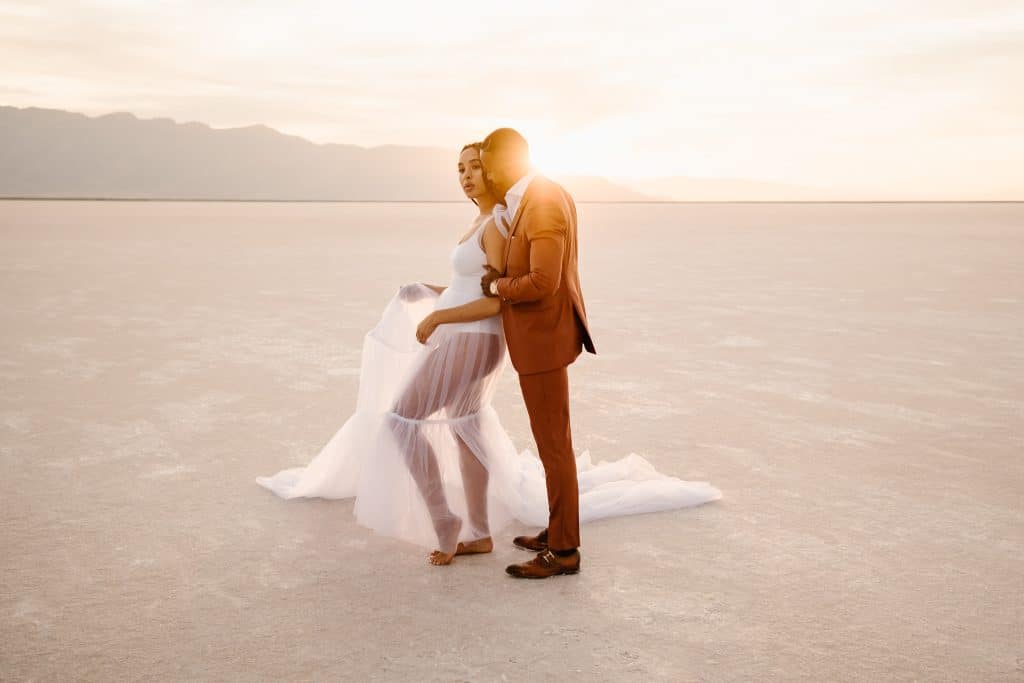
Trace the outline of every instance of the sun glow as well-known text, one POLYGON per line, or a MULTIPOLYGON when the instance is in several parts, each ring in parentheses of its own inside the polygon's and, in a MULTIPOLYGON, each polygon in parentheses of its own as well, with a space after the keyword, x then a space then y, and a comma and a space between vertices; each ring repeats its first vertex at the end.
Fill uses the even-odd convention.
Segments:
POLYGON ((638 132, 636 122, 624 119, 611 119, 579 130, 564 132, 549 125, 524 125, 516 128, 526 136, 530 144, 531 160, 538 170, 553 176, 598 176, 608 178, 650 178, 676 174, 683 170, 688 173, 701 176, 714 174, 717 170, 706 156, 685 154, 675 156, 653 155, 641 145, 650 144, 649 133, 646 140, 638 132))
POLYGON ((616 149, 594 135, 581 134, 561 135, 543 132, 531 134, 528 130, 522 130, 530 144, 531 159, 535 168, 544 173, 552 175, 592 175, 605 176, 614 174, 618 164, 622 162, 621 156, 616 149))
POLYGON ((1024 156, 1024 95, 1005 85, 1018 79, 1024 60, 1015 37, 1024 30, 1024 11, 1000 0, 965 3, 890 2, 883 12, 865 12, 861 2, 797 3, 783 12, 765 2, 705 3, 517 2, 514 8, 488 3, 362 3, 156 3, 139 0, 8 0, 0 0, 0 56, 5 67, 3 105, 65 109, 94 116, 118 111, 226 128, 261 124, 319 142, 372 147, 390 145, 455 149, 499 126, 512 126, 528 137, 535 167, 555 177, 584 175, 627 180, 722 178, 826 187, 847 198, 1020 198, 1022 191, 1018 159, 1024 156))

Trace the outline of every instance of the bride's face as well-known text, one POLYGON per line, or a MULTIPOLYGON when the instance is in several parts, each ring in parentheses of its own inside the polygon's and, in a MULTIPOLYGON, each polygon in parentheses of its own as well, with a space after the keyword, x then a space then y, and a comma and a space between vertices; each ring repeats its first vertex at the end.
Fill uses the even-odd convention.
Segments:
POLYGON ((458 164, 459 181, 466 196, 471 199, 478 199, 488 193, 486 182, 483 173, 483 167, 481 163, 478 150, 474 148, 467 148, 461 152, 458 164))

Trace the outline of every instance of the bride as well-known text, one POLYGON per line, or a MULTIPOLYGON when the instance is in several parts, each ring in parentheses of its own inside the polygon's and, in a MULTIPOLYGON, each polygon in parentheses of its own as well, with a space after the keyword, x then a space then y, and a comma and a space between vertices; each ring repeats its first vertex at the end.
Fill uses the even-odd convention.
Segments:
MULTIPOLYGON (((547 495, 541 462, 529 452, 518 454, 490 401, 507 359, 498 298, 481 296, 480 281, 487 265, 503 272, 506 235, 490 216, 498 199, 484 177, 478 142, 463 147, 457 166, 462 189, 480 211, 451 252, 452 277, 448 287, 415 283, 402 287, 385 308, 379 323, 364 337, 356 411, 306 467, 292 467, 255 481, 281 497, 355 498, 354 514, 359 523, 384 534, 436 549, 427 558, 432 565, 449 565, 455 556, 492 552, 492 531, 500 530, 513 518, 537 527, 548 523, 547 495)), ((705 482, 687 482, 658 473, 646 460, 634 453, 616 462, 593 464, 587 452, 577 456, 581 521, 697 505, 722 497, 719 491, 705 482)))

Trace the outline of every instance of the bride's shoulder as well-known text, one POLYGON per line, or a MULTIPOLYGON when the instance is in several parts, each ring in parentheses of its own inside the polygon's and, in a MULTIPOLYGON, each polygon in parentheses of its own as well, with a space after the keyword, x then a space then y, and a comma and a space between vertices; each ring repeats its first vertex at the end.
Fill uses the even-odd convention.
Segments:
POLYGON ((493 216, 489 216, 484 222, 481 228, 481 233, 484 239, 491 237, 498 236, 503 240, 508 238, 507 231, 500 226, 493 216))

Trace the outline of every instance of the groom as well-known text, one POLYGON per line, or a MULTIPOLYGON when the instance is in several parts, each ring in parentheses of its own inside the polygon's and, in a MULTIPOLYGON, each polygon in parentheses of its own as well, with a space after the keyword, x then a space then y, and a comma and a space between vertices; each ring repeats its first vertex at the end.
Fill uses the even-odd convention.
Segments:
POLYGON ((539 552, 532 561, 507 566, 506 572, 517 578, 545 578, 560 574, 575 574, 580 570, 579 499, 576 465, 570 429, 568 377, 567 368, 584 349, 596 354, 587 323, 577 269, 577 220, 574 200, 559 184, 530 171, 528 143, 515 129, 499 128, 483 139, 480 156, 487 178, 506 203, 495 206, 495 219, 508 232, 505 275, 488 266, 481 283, 485 295, 501 298, 502 320, 510 357, 519 379, 538 453, 545 471, 549 510, 549 526, 534 537, 516 537, 513 542, 519 547, 539 552))

